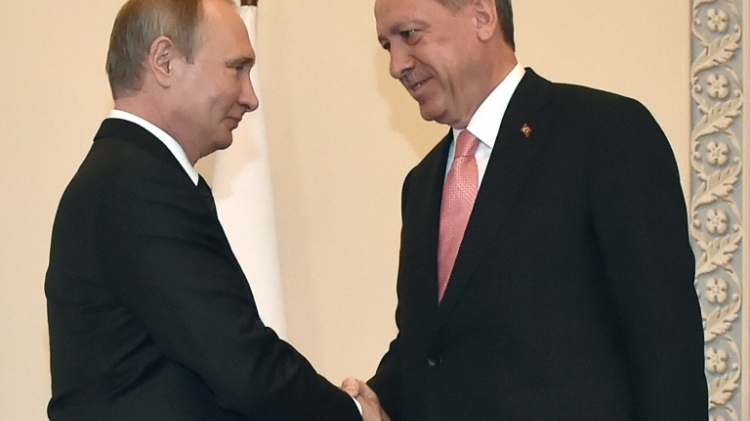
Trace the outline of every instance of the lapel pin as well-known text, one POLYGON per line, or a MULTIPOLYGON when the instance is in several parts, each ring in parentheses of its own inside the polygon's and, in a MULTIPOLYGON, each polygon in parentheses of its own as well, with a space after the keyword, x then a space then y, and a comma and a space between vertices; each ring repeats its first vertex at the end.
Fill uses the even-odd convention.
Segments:
POLYGON ((523 135, 527 138, 529 138, 532 132, 532 131, 529 125, 525 123, 524 124, 520 130, 523 135))

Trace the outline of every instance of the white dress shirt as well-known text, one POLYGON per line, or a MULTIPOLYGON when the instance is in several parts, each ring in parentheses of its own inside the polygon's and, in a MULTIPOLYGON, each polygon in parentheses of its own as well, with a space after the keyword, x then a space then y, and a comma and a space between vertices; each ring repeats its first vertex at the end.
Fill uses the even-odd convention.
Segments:
MULTIPOLYGON (((480 143, 475 154, 478 170, 478 183, 481 185, 499 129, 501 123, 510 100, 525 73, 524 68, 519 62, 499 85, 485 99, 472 117, 466 128, 479 139, 480 143)), ((446 176, 451 167, 455 152, 455 140, 464 129, 453 128, 453 141, 450 146, 446 170, 446 176)))

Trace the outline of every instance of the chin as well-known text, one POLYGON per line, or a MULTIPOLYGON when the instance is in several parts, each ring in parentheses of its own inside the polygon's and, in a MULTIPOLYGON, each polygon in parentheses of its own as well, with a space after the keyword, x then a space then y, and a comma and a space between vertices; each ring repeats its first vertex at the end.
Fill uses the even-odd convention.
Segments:
POLYGON ((448 111, 446 107, 438 101, 433 101, 429 102, 419 103, 421 117, 426 121, 434 121, 443 124, 448 124, 444 121, 448 111))
POLYGON ((425 109, 424 107, 420 107, 420 114, 422 118, 426 121, 434 121, 437 117, 435 113, 425 109))
POLYGON ((216 143, 215 142, 216 150, 222 150, 226 149, 231 146, 233 142, 233 138, 231 136, 227 139, 223 139, 219 140, 218 139, 216 143))
POLYGON ((426 121, 434 121, 441 124, 450 124, 445 121, 445 113, 441 112, 437 112, 434 110, 427 110, 423 108, 420 108, 420 113, 422 118, 426 121))

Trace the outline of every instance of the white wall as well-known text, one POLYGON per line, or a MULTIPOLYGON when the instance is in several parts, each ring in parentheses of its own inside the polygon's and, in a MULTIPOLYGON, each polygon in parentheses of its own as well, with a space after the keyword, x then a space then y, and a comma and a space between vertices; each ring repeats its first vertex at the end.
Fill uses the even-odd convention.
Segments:
MULTIPOLYGON (((376 41, 371 1, 338 1, 260 0, 259 66, 264 84, 262 106, 266 107, 282 263, 291 342, 327 377, 337 383, 346 375, 370 376, 395 332, 393 321, 399 222, 399 198, 402 178, 446 131, 442 126, 421 122, 416 105, 387 73, 387 57, 376 41)), ((0 4, 0 135, 2 139, 0 198, 0 406, 0 419, 8 421, 43 420, 49 392, 48 356, 43 285, 52 220, 60 194, 86 152, 99 123, 111 106, 104 68, 107 39, 120 1, 69 0, 65 2, 3 0, 0 4)), ((679 0, 612 2, 597 0, 515 0, 518 51, 521 61, 549 79, 586 84, 636 97, 650 108, 667 133, 679 158, 684 180, 688 180, 690 6, 679 0)))

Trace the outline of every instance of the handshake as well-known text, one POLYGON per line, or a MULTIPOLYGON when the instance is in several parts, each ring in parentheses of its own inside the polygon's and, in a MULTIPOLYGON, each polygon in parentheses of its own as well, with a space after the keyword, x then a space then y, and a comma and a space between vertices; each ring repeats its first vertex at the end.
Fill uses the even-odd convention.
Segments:
POLYGON ((345 391, 361 405, 362 415, 364 421, 390 421, 389 417, 384 411, 381 406, 378 398, 374 391, 363 381, 355 378, 347 378, 342 382, 341 389, 345 391))

